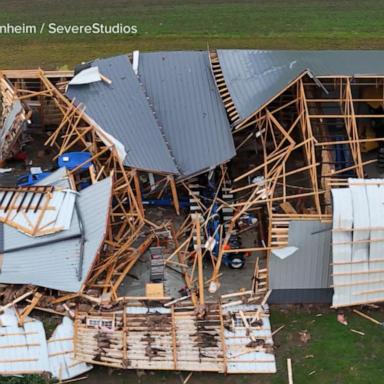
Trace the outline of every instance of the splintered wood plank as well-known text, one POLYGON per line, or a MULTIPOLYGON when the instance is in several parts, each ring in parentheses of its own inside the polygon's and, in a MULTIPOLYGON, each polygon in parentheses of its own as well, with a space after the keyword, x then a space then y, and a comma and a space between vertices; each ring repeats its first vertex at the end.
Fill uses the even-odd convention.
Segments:
POLYGON ((29 305, 24 308, 19 317, 19 326, 23 326, 26 318, 32 311, 36 306, 40 300, 43 295, 39 292, 36 292, 31 301, 29 305))

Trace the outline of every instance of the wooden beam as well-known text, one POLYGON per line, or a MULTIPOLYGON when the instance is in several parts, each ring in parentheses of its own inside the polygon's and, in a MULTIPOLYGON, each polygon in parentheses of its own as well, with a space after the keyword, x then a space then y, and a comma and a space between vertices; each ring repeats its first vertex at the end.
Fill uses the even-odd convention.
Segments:
POLYGON ((177 214, 178 215, 180 215, 180 208, 178 196, 174 176, 170 175, 171 176, 168 176, 171 189, 172 196, 173 202, 174 207, 177 214))
POLYGON ((205 304, 204 293, 204 278, 203 267, 202 252, 201 247, 200 218, 200 214, 195 214, 195 220, 196 242, 196 253, 198 268, 198 275, 199 295, 199 299, 200 305, 204 305, 205 304))
POLYGON ((26 306, 21 313, 19 317, 19 326, 23 327, 26 318, 32 311, 37 305, 43 295, 39 292, 36 292, 29 305, 26 306))

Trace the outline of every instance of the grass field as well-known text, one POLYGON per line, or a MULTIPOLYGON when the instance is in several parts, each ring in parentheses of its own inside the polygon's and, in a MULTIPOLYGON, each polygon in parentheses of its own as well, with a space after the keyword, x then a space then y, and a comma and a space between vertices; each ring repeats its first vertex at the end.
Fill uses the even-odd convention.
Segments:
POLYGON ((138 25, 139 33, 134 36, 50 35, 46 33, 34 35, 0 35, 0 67, 33 67, 56 68, 65 65, 71 67, 76 63, 98 57, 129 52, 135 49, 145 50, 204 49, 208 46, 215 48, 325 49, 330 48, 363 49, 384 48, 384 8, 381 1, 373 0, 362 1, 358 0, 293 0, 289 1, 277 0, 135 0, 124 1, 120 0, 20 0, 14 1, 0 0, 0 24, 12 23, 40 24, 52 22, 64 24, 86 24, 97 22, 108 24, 122 23, 138 25))

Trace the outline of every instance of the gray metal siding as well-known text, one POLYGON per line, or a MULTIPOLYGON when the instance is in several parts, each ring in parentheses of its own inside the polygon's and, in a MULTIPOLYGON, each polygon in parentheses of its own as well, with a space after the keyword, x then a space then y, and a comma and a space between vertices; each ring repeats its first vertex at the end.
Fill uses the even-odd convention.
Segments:
POLYGON ((1 283, 16 284, 31 284, 39 286, 73 292, 77 291, 80 287, 77 277, 77 270, 80 251, 79 241, 76 239, 46 246, 38 247, 5 254, 2 268, 0 278, 1 283))
POLYGON ((107 229, 107 223, 109 219, 109 213, 112 197, 112 178, 107 178, 81 191, 78 201, 85 232, 85 244, 82 277, 84 282, 94 261, 99 249, 101 248, 107 229))
POLYGON ((310 289, 329 288, 331 284, 330 275, 331 268, 330 264, 331 256, 331 225, 317 221, 308 221, 291 221, 289 228, 289 246, 294 246, 299 249, 293 254, 282 260, 272 253, 269 260, 269 281, 271 289, 310 289))
POLYGON ((346 75, 367 74, 380 75, 384 74, 384 51, 298 51, 236 50, 218 50, 218 55, 225 80, 229 91, 238 112, 243 120, 269 101, 308 68, 315 75, 319 76, 334 75, 346 75))
POLYGON ((218 165, 232 158, 235 154, 235 150, 233 140, 225 110, 215 85, 209 62, 208 52, 158 52, 154 53, 141 53, 139 60, 139 75, 160 124, 171 149, 171 151, 182 174, 187 176, 218 165))
POLYGON ((86 107, 86 113, 104 130, 122 143, 126 149, 127 155, 125 159, 125 165, 136 168, 147 170, 177 174, 178 171, 166 145, 143 90, 126 55, 104 59, 98 59, 93 62, 91 66, 98 66, 100 73, 111 80, 113 84, 108 84, 103 81, 84 85, 73 85, 68 87, 67 95, 71 100, 75 99, 75 104, 83 103, 86 107))
POLYGON ((329 288, 321 288, 319 289, 281 289, 273 290, 268 300, 268 304, 328 304, 332 303, 333 289, 329 288))

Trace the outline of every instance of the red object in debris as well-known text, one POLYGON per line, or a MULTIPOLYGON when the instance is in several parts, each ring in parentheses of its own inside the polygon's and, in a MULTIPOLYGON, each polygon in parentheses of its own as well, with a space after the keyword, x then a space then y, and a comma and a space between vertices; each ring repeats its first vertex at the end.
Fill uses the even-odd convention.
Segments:
POLYGON ((14 159, 20 161, 25 161, 27 158, 27 153, 23 151, 21 151, 19 152, 14 155, 14 159))

